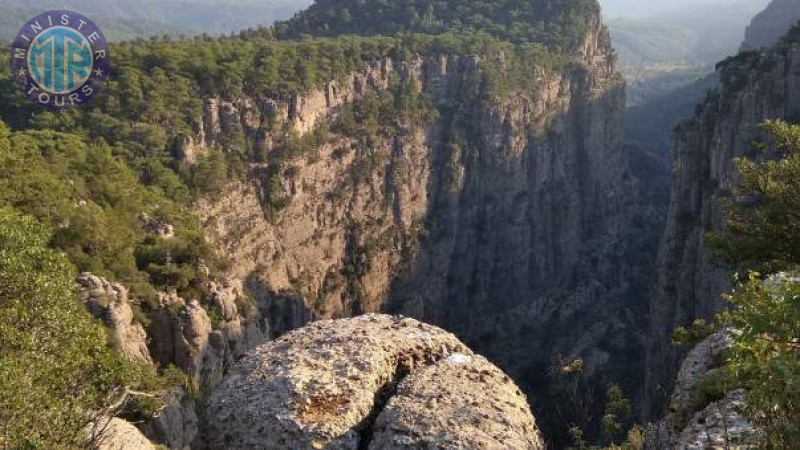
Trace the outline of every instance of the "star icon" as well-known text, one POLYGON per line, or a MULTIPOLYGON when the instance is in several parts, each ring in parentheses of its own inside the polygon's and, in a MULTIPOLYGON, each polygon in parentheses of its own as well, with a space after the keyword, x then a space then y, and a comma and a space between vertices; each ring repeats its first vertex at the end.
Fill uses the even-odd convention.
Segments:
POLYGON ((94 70, 96 76, 101 76, 103 75, 103 71, 99 68, 94 70))
POLYGON ((27 73, 27 72, 24 68, 20 68, 18 71, 18 76, 23 77, 25 77, 27 73))

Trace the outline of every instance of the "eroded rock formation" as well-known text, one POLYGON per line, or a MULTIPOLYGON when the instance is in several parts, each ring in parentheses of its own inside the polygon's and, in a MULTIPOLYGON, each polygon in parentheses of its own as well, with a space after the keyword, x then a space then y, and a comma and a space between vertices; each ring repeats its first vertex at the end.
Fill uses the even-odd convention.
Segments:
POLYGON ((134 425, 118 418, 111 418, 96 427, 97 432, 102 430, 102 437, 97 438, 94 443, 97 450, 156 450, 156 448, 134 425))
POLYGON ((83 273, 78 277, 79 297, 93 316, 102 321, 110 333, 112 346, 130 359, 142 362, 151 362, 148 346, 147 335, 142 325, 135 319, 127 289, 119 283, 110 283, 106 280, 90 273, 83 273))
POLYGON ((260 347, 236 366, 222 384, 208 397, 203 432, 205 445, 212 449, 260 448, 265 449, 304 448, 379 449, 426 448, 498 448, 543 449, 544 445, 524 396, 509 378, 483 358, 474 354, 451 334, 409 318, 375 315, 366 315, 351 319, 317 322, 260 347))
MULTIPOLYGON (((173 365, 182 370, 197 389, 208 391, 220 383, 230 367, 247 352, 268 339, 268 326, 263 320, 260 312, 245 293, 241 282, 228 278, 207 281, 201 290, 203 295, 200 299, 186 300, 174 293, 160 293, 158 307, 148 312, 146 329, 133 312, 133 308, 141 308, 129 295, 125 287, 89 273, 82 273, 78 279, 80 297, 92 314, 104 323, 111 337, 111 344, 130 359, 149 364, 157 364, 163 368, 173 365)), ((192 446, 199 432, 195 401, 184 388, 175 388, 165 399, 165 408, 151 419, 139 424, 145 435, 153 441, 173 448, 182 449, 192 446)))

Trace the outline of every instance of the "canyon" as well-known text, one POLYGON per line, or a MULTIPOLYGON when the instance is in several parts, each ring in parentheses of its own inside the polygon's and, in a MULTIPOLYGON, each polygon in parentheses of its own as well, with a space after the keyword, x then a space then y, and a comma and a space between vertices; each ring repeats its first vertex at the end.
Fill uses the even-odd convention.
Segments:
POLYGON ((132 401, 86 426, 109 427, 107 448, 421 448, 565 448, 582 440, 615 443, 636 422, 650 422, 644 448, 696 448, 727 443, 730 422, 743 440, 754 426, 743 414, 746 392, 731 388, 709 402, 696 402, 693 393, 720 369, 733 340, 726 329, 684 347, 672 343, 673 330, 724 312, 731 271, 714 262, 703 240, 723 224, 723 205, 739 180, 734 159, 752 156, 765 119, 800 120, 800 50, 795 31, 781 41, 800 14, 793 3, 776 0, 752 21, 740 54, 719 62, 715 76, 676 94, 683 110, 708 88, 704 101, 675 128, 670 181, 663 123, 651 128, 653 110, 632 108, 612 40, 595 0, 477 1, 404 8, 377 0, 320 0, 288 21, 227 37, 123 42, 110 83, 91 107, 58 115, 19 106, 11 79, 0 77, 0 113, 13 132, 0 123, 0 165, 9 193, 0 192, 0 207, 16 208, 47 226, 46 243, 77 268, 76 298, 105 330, 103 346, 158 377, 180 374, 156 395, 163 404, 154 414, 132 401), (656 133, 653 144, 626 136, 626 119, 656 133), (616 436, 606 433, 614 392, 622 405, 616 436))

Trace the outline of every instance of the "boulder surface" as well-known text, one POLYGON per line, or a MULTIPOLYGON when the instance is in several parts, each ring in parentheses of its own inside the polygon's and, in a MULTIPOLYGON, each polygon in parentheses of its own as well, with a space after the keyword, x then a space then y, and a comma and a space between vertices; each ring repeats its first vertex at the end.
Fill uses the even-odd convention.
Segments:
POLYGON ((382 315, 366 315, 351 319, 317 322, 260 347, 242 360, 209 396, 204 416, 203 442, 210 449, 270 449, 467 448, 500 448, 541 449, 545 447, 524 395, 505 374, 482 357, 476 355, 450 333, 412 319, 382 315))

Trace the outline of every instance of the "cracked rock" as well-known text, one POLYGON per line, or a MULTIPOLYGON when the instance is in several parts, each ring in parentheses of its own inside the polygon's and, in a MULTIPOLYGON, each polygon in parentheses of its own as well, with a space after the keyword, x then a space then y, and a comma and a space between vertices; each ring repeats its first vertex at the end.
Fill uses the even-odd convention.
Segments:
POLYGON ((205 447, 213 449, 307 449, 432 448, 545 448, 524 396, 509 378, 483 358, 474 354, 452 334, 412 319, 381 315, 366 315, 351 319, 317 322, 260 347, 240 362, 207 400, 203 430, 205 447))

